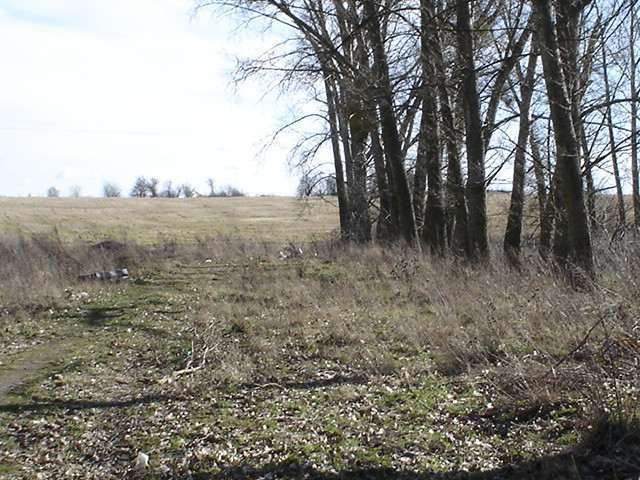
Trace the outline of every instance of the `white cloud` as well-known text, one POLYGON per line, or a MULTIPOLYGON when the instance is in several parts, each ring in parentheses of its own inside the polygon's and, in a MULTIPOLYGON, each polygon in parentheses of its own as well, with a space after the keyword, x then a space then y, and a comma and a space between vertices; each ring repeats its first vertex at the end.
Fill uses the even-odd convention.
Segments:
POLYGON ((256 47, 250 43, 244 45, 241 36, 228 41, 232 26, 227 20, 204 15, 194 20, 191 0, 109 0, 0 0, 0 62, 3 66, 0 89, 0 195, 42 194, 54 182, 65 193, 71 185, 80 184, 85 194, 99 194, 103 180, 115 181, 127 190, 136 176, 141 174, 203 185, 206 178, 212 176, 220 183, 232 183, 251 193, 293 194, 295 182, 286 172, 283 149, 275 149, 259 162, 256 158, 261 142, 274 129, 284 110, 283 100, 268 99, 256 104, 263 92, 244 87, 236 94, 229 85, 232 53, 256 47))

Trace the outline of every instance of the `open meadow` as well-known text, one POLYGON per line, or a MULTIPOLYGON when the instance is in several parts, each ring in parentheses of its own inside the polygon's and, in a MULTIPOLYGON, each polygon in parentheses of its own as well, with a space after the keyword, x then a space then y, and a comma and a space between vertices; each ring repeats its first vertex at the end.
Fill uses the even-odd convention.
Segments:
MULTIPOLYGON (((396 479, 637 479, 640 474, 640 438, 638 422, 640 335, 640 245, 631 234, 613 243, 607 233, 596 238, 598 277, 591 289, 573 290, 528 248, 526 265, 518 271, 505 265, 495 244, 492 262, 481 267, 450 258, 434 258, 403 247, 355 246, 336 241, 337 215, 333 199, 299 200, 269 197, 208 199, 0 199, 0 478, 5 479, 396 479), (80 281, 78 275, 127 267, 131 278, 116 282, 80 281)), ((490 196, 492 213, 504 207, 505 194, 490 196)), ((499 240, 503 225, 493 222, 492 236, 499 240)))
POLYGON ((248 197, 175 199, 159 198, 0 198, 0 232, 14 234, 52 233, 55 228, 61 238, 68 241, 76 240, 97 241, 107 238, 144 244, 162 243, 167 241, 190 242, 214 236, 226 236, 279 241, 295 241, 324 238, 337 227, 337 206, 335 198, 314 198, 303 201, 285 197, 248 197))

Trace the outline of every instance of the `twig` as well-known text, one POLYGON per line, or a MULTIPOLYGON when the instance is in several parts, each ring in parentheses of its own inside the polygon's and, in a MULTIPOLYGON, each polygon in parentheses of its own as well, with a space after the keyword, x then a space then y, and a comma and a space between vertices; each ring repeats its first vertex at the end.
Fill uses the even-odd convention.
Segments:
POLYGON ((564 363, 566 360, 572 356, 585 345, 592 333, 598 326, 604 322, 605 318, 604 316, 596 321, 591 327, 586 334, 574 349, 571 350, 568 354, 563 357, 553 366, 552 370, 554 370, 564 363))
POLYGON ((278 388, 282 390, 286 390, 286 387, 283 386, 277 383, 267 383, 265 384, 253 384, 251 385, 255 388, 263 389, 272 388, 278 388))
POLYGON ((187 367, 181 370, 176 371, 160 379, 159 383, 170 383, 180 377, 184 375, 194 373, 198 371, 203 369, 206 365, 206 360, 208 352, 211 347, 206 347, 203 352, 201 361, 199 365, 194 367, 191 366, 193 358, 193 349, 192 352, 192 358, 187 362, 187 367))

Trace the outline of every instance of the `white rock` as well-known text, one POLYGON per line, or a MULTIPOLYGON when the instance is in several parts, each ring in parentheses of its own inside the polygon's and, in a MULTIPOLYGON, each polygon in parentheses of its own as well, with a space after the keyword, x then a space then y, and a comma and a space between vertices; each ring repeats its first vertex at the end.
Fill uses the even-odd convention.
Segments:
POLYGON ((136 463, 133 469, 140 470, 144 469, 149 466, 148 465, 149 461, 149 456, 143 452, 139 452, 137 457, 136 459, 136 463))

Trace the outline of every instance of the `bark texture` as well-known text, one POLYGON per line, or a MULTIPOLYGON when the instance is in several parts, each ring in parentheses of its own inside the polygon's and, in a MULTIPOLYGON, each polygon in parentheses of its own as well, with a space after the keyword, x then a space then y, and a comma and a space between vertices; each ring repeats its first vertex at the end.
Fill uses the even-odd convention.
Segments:
POLYGON ((538 19, 538 35, 547 92, 549 99, 557 152, 556 169, 556 201, 561 200, 563 214, 558 220, 566 223, 566 248, 554 250, 554 255, 557 262, 563 266, 576 265, 591 275, 594 270, 590 235, 587 214, 584 203, 584 196, 578 155, 579 151, 572 115, 572 109, 568 94, 561 64, 557 35, 549 0, 532 0, 538 19))
POLYGON ((482 127, 480 103, 478 92, 474 56, 474 49, 471 28, 470 10, 468 0, 457 0, 457 36, 460 64, 462 76, 462 89, 468 171, 466 192, 468 209, 468 233, 472 257, 478 259, 488 258, 489 254, 487 224, 485 176, 485 157, 482 127))
POLYGON ((373 53, 373 69, 375 77, 375 96, 380 112, 380 120, 383 144, 393 175, 393 192, 397 202, 398 222, 402 236, 407 242, 412 244, 416 241, 417 234, 411 196, 405 172, 401 140, 399 135, 397 118, 394 110, 393 93, 380 25, 379 15, 373 0, 362 0, 365 16, 364 21, 373 53))

